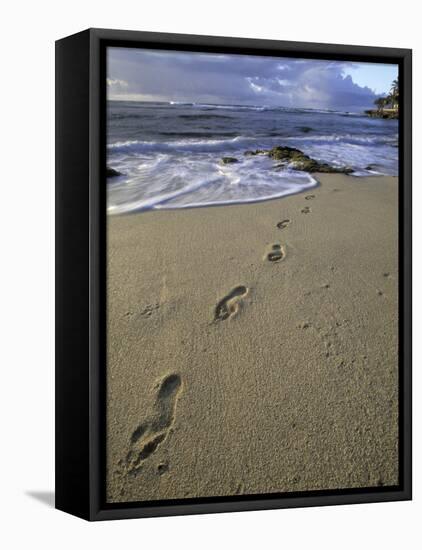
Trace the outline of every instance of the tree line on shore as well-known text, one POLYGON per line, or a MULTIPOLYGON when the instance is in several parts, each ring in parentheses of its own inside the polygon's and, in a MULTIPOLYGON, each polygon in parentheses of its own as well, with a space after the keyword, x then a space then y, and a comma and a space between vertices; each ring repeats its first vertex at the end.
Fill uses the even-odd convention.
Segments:
POLYGON ((399 90, 398 79, 395 79, 392 84, 390 91, 388 95, 384 97, 378 97, 374 102, 377 108, 378 112, 381 112, 388 108, 398 112, 399 96, 399 90))

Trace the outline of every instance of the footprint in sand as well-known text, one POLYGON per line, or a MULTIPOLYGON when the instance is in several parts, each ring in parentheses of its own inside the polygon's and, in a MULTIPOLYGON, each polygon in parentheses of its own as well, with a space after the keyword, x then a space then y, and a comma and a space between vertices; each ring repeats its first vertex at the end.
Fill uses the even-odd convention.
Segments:
POLYGON ((130 319, 139 317, 143 318, 147 318, 151 317, 153 313, 157 311, 160 307, 158 303, 152 303, 154 304, 149 304, 145 307, 138 313, 135 311, 127 311, 124 315, 124 317, 130 320, 130 319))
POLYGON ((240 308, 242 299, 246 296, 248 292, 248 288, 242 285, 240 285, 232 289, 225 297, 220 300, 216 306, 215 310, 214 321, 222 321, 230 318, 237 314, 240 308))
POLYGON ((290 220, 289 219, 285 219, 276 224, 276 227, 281 230, 285 228, 290 224, 290 220))
POLYGON ((285 256, 285 252, 282 246, 281 245, 276 243, 276 244, 271 245, 271 247, 270 251, 266 254, 265 259, 271 262, 277 262, 282 260, 285 256))
POLYGON ((148 304, 140 313, 141 316, 144 317, 149 317, 159 308, 159 304, 157 303, 153 303, 155 304, 148 304))
POLYGON ((309 207, 305 207, 300 211, 304 214, 307 214, 311 212, 311 208, 309 207))
POLYGON ((305 200, 313 200, 315 197, 315 195, 309 195, 305 197, 305 200))
POLYGON ((153 414, 151 418, 140 424, 133 432, 131 436, 129 450, 126 457, 126 464, 128 475, 136 475, 141 469, 144 461, 155 452, 163 441, 167 438, 170 428, 174 421, 177 400, 181 389, 182 383, 181 378, 178 374, 173 373, 166 376, 159 384, 155 402, 153 414))

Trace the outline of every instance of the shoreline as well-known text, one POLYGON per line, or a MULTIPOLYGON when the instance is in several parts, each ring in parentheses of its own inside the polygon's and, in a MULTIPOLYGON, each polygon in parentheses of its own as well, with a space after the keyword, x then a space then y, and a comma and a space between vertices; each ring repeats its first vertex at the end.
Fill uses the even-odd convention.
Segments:
MULTIPOLYGON (((324 174, 310 174, 315 177, 316 182, 314 186, 304 190, 303 189, 284 195, 271 197, 263 199, 254 199, 235 202, 208 203, 193 205, 181 206, 169 208, 156 208, 152 207, 136 210, 131 210, 126 212, 112 213, 107 212, 107 219, 130 216, 134 216, 150 212, 186 211, 207 208, 231 207, 244 205, 247 206, 281 200, 298 195, 309 194, 321 187, 321 184, 318 178, 327 176, 324 174)), ((373 174, 371 175, 363 176, 351 174, 347 174, 348 178, 356 180, 378 178, 387 178, 398 179, 398 175, 373 174)))
POLYGON ((397 178, 392 176, 355 177, 338 174, 315 174, 319 185, 299 193, 260 202, 150 211, 108 217, 108 342, 114 342, 108 349, 108 470, 107 495, 110 502, 394 485, 398 480, 397 369, 397 178), (152 451, 138 462, 139 450, 148 444, 152 451))

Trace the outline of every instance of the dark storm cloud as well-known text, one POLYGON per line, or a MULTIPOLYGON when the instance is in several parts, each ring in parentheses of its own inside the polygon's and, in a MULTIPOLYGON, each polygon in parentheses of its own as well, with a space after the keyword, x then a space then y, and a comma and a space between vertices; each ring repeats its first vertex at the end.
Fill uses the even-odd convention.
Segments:
POLYGON ((212 54, 189 53, 117 48, 113 48, 108 50, 108 87, 109 97, 113 99, 136 99, 206 103, 217 103, 291 106, 295 107, 341 109, 355 111, 370 107, 376 96, 371 89, 357 85, 350 76, 345 76, 344 69, 353 65, 349 63, 327 61, 212 54))

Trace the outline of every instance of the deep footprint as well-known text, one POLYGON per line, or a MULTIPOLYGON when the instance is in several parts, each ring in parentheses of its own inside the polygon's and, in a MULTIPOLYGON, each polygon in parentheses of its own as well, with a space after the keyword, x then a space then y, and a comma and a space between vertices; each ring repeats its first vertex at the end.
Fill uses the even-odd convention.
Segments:
POLYGON ((305 207, 300 211, 305 214, 306 214, 311 212, 311 208, 309 207, 305 207))
POLYGON ((157 450, 161 443, 165 440, 174 421, 177 400, 180 392, 182 383, 179 374, 173 373, 164 378, 159 385, 154 406, 154 411, 151 418, 137 427, 132 434, 130 441, 130 446, 126 458, 126 465, 129 474, 136 475, 142 467, 142 463, 157 450))
POLYGON ((276 227, 281 230, 285 228, 290 224, 290 220, 289 219, 285 219, 276 224, 276 227))
POLYGON ((270 251, 266 254, 266 259, 271 262, 276 262, 280 261, 285 258, 285 253, 281 245, 279 244, 273 244, 270 251))
POLYGON ((232 317, 238 313, 240 306, 241 300, 248 292, 247 287, 242 285, 235 287, 232 291, 219 301, 217 305, 216 304, 214 319, 216 321, 222 321, 232 317))
POLYGON ((309 195, 305 197, 305 200, 313 200, 315 197, 315 195, 309 195))

